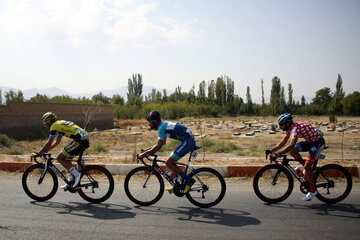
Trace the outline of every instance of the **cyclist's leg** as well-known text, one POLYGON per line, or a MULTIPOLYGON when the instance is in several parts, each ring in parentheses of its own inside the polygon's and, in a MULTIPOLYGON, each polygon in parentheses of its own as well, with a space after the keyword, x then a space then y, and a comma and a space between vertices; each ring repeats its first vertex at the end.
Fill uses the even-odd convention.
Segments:
POLYGON ((311 146, 309 142, 304 141, 296 143, 295 147, 290 151, 291 156, 296 160, 299 161, 304 167, 305 162, 300 153, 300 152, 304 152, 309 151, 310 147, 311 146))
POLYGON ((304 166, 306 172, 306 176, 309 183, 309 191, 307 195, 302 199, 305 200, 311 200, 315 195, 316 197, 317 193, 315 187, 315 181, 313 171, 313 166, 317 160, 321 152, 324 148, 325 147, 325 143, 323 139, 320 140, 312 143, 310 149, 309 153, 304 166))
POLYGON ((292 157, 296 160, 300 162, 304 161, 303 160, 302 156, 301 156, 297 147, 296 146, 289 151, 289 152, 292 157))
MULTIPOLYGON (((196 146, 195 140, 192 138, 182 141, 181 144, 174 150, 166 161, 166 165, 173 171, 176 177, 181 176, 186 182, 186 187, 184 191, 184 193, 186 193, 190 190, 191 186, 194 182, 194 180, 193 180, 188 176, 177 166, 176 162, 179 160, 189 152, 196 146)), ((172 190, 169 188, 165 190, 172 190)))
POLYGON ((58 156, 58 161, 69 170, 71 174, 75 177, 73 187, 77 186, 78 185, 80 181, 81 175, 78 171, 78 170, 74 168, 71 162, 71 159, 82 151, 83 151, 82 143, 81 145, 78 141, 73 141, 68 145, 64 147, 62 151, 58 156))

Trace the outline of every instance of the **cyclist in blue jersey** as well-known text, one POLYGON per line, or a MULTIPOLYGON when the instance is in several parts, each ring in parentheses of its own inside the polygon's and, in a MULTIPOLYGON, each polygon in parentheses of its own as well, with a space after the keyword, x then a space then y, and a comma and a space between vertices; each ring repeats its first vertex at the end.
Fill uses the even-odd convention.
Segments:
MULTIPOLYGON (((158 130, 158 139, 157 143, 153 146, 149 148, 144 150, 141 154, 138 155, 138 159, 142 161, 145 156, 156 153, 162 146, 166 144, 166 139, 169 138, 175 139, 181 141, 181 142, 170 155, 166 162, 167 167, 172 170, 177 179, 178 176, 180 176, 185 180, 186 184, 184 191, 185 195, 190 190, 195 181, 188 176, 177 166, 176 162, 196 147, 196 143, 192 131, 186 127, 180 124, 168 121, 161 121, 161 114, 157 111, 152 111, 148 114, 147 119, 149 126, 149 130, 158 130)), ((165 189, 170 192, 173 191, 173 187, 170 187, 165 189)))

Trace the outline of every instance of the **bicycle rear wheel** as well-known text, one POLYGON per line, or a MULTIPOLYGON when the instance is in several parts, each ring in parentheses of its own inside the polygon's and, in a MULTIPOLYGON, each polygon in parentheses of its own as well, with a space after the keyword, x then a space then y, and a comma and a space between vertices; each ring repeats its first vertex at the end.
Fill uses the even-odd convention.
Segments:
POLYGON ((107 200, 112 194, 114 189, 114 181, 112 176, 110 172, 105 168, 101 166, 95 165, 90 165, 85 167, 85 169, 82 174, 83 175, 79 184, 79 188, 78 192, 81 197, 85 200, 94 203, 100 203, 107 200))
POLYGON ((320 201, 331 204, 336 203, 343 200, 350 194, 352 187, 352 179, 350 173, 343 167, 339 165, 335 164, 328 164, 323 166, 318 170, 316 171, 314 177, 315 177, 317 192, 318 190, 318 195, 316 196, 320 201))
POLYGON ((29 197, 37 201, 45 201, 50 199, 56 194, 58 186, 58 180, 56 175, 53 170, 49 168, 42 179, 40 179, 42 174, 44 170, 44 164, 34 164, 26 169, 23 174, 22 179, 22 185, 25 192, 29 197))
POLYGON ((155 169, 153 172, 149 172, 149 168, 145 166, 136 168, 129 172, 125 179, 124 184, 125 192, 129 199, 133 202, 139 205, 144 206, 152 205, 153 204, 160 200, 164 192, 164 182, 159 173, 155 169))
POLYGON ((294 183, 290 172, 282 166, 274 164, 270 164, 265 166, 258 170, 258 171, 255 175, 253 182, 253 188, 257 196, 262 200, 268 203, 277 203, 283 201, 289 197, 292 192, 294 183))
POLYGON ((226 184, 224 179, 220 173, 213 169, 209 168, 198 168, 189 174, 189 177, 193 178, 196 181, 189 192, 186 195, 187 199, 192 203, 197 206, 204 208, 212 207, 217 204, 222 200, 225 195, 226 189, 226 184))

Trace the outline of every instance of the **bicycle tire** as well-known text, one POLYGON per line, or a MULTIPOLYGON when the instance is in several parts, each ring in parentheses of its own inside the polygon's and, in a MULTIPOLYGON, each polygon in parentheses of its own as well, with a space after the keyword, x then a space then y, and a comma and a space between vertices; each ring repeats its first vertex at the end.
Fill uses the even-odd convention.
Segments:
POLYGON ((85 200, 92 203, 100 203, 106 201, 112 194, 114 190, 114 180, 111 173, 105 168, 101 166, 97 165, 87 165, 82 173, 82 177, 79 184, 80 188, 78 190, 78 194, 85 200), (85 185, 89 185, 86 187, 80 187, 85 185))
POLYGON ((149 168, 145 166, 143 166, 134 169, 128 173, 125 179, 124 184, 125 193, 130 200, 135 203, 142 206, 148 206, 154 204, 160 200, 164 192, 164 182, 160 174, 155 170, 149 175, 149 168), (146 188, 144 185, 146 181, 146 186, 146 188))
POLYGON ((57 177, 55 173, 52 169, 48 168, 43 179, 41 183, 39 184, 40 177, 44 170, 44 164, 34 164, 27 168, 24 172, 22 178, 22 185, 25 192, 29 197, 37 201, 45 201, 50 199, 56 194, 58 186, 58 181, 57 177))
POLYGON ((318 194, 316 196, 319 200, 326 203, 331 204, 339 202, 343 200, 350 194, 352 187, 352 178, 349 172, 343 167, 339 165, 335 164, 328 164, 321 167, 316 171, 314 175, 316 183, 316 186, 318 194))
POLYGON ((289 197, 293 190, 294 185, 294 181, 290 172, 284 167, 280 165, 273 164, 269 164, 259 169, 255 175, 253 182, 253 188, 256 195, 262 200, 266 202, 271 204, 280 202, 285 200, 289 197), (277 180, 275 184, 273 182, 274 178, 278 172, 280 175, 277 180))
POLYGON ((196 181, 189 192, 186 195, 187 199, 192 203, 197 206, 203 208, 208 208, 214 206, 220 202, 224 198, 226 191, 226 184, 224 179, 222 175, 217 171, 211 168, 202 167, 204 168, 199 168, 190 173, 189 177, 194 179, 196 181))

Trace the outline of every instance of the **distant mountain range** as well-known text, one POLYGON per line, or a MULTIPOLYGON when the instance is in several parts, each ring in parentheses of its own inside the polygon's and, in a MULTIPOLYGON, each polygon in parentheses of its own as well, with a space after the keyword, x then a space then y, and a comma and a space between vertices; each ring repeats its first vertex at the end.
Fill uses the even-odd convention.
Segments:
MULTIPOLYGON (((5 86, 0 86, 3 96, 3 103, 5 100, 4 94, 12 89, 12 90, 17 92, 17 91, 21 90, 23 93, 25 99, 28 100, 32 97, 36 95, 37 93, 42 94, 44 94, 50 97, 66 95, 74 98, 83 97, 90 98, 90 99, 95 95, 101 92, 104 95, 108 97, 112 97, 113 95, 118 94, 123 97, 126 101, 127 97, 128 88, 127 86, 123 86, 113 89, 101 90, 96 92, 90 93, 70 93, 57 87, 41 89, 34 88, 25 90, 7 87, 5 86)), ((162 93, 163 93, 163 89, 158 89, 154 87, 150 86, 143 86, 143 97, 147 96, 151 93, 154 88, 162 93)), ((167 93, 168 96, 173 93, 173 91, 166 89, 167 93)))

